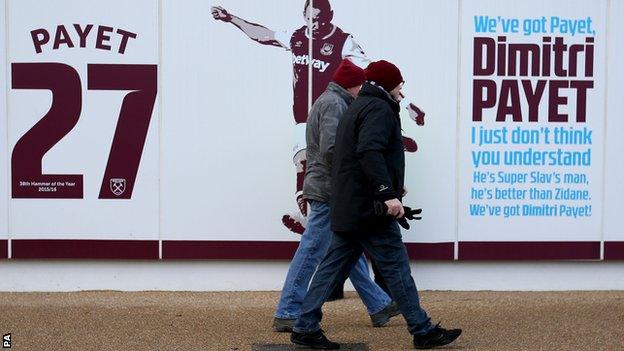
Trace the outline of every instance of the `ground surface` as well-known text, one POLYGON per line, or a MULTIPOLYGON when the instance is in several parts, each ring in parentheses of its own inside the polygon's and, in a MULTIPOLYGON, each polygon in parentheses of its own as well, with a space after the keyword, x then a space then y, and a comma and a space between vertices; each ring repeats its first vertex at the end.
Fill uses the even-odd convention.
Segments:
MULTIPOLYGON (((220 293, 154 292, 127 293, 117 292, 81 292, 77 293, 0 293, 0 334, 11 333, 13 345, 12 350, 62 350, 66 351, 103 350, 251 350, 253 344, 288 344, 288 334, 273 333, 270 329, 274 307, 278 296, 277 292, 224 292, 220 293)), ((497 292, 423 292, 421 296, 423 304, 436 321, 442 320, 443 325, 464 328, 464 334, 451 350, 589 350, 624 350, 624 292, 501 293, 497 292)), ((397 317, 385 328, 372 328, 364 307, 353 292, 344 300, 326 304, 323 327, 330 338, 340 342, 367 344, 370 350, 410 350, 410 340, 403 318, 397 317)))

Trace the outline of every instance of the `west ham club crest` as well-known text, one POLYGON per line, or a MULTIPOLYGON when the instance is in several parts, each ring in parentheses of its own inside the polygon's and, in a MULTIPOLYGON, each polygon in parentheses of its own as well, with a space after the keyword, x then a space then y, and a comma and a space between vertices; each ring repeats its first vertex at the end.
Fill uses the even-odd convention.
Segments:
POLYGON ((328 56, 332 54, 333 52, 334 45, 330 43, 325 43, 320 50, 322 55, 328 56))
POLYGON ((113 194, 117 196, 119 196, 123 194, 126 188, 126 180, 122 178, 114 178, 110 179, 110 188, 113 194))

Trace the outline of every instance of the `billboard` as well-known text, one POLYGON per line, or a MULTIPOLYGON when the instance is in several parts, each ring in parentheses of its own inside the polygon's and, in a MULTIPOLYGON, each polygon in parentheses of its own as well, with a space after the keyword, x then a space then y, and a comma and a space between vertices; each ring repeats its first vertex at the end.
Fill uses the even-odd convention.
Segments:
POLYGON ((606 49, 606 1, 589 3, 584 1, 528 1, 514 4, 483 0, 462 3, 462 43, 460 127, 458 138, 460 144, 459 233, 459 259, 548 259, 600 259, 604 133, 604 115, 606 49))
POLYGON ((324 90, 341 60, 346 57, 361 66, 383 58, 399 66, 406 81, 401 116, 406 157, 406 205, 423 209, 423 219, 402 234, 411 258, 437 260, 622 259, 621 200, 619 117, 624 107, 615 94, 624 80, 619 46, 608 46, 624 34, 613 13, 622 13, 622 1, 534 1, 503 3, 491 0, 389 1, 384 6, 388 11, 371 11, 379 6, 376 0, 316 0, 308 12, 304 1, 186 0, 146 0, 100 4, 66 0, 50 4, 29 0, 5 0, 0 50, 7 74, 0 124, 8 129, 0 135, 0 157, 0 220, 0 256, 10 234, 12 258, 193 259, 290 259, 306 226, 307 206, 301 192, 305 169, 305 131, 308 108, 324 90), (417 118, 416 108, 427 114, 417 118))
MULTIPOLYGON (((216 240, 220 250, 240 248, 244 241, 265 241, 263 252, 268 255, 291 255, 281 242, 297 240, 305 224, 305 216, 300 207, 303 138, 308 106, 308 82, 312 88, 312 101, 323 92, 341 60, 346 57, 365 67, 372 60, 387 58, 404 67, 409 99, 427 111, 429 118, 422 127, 409 118, 409 111, 404 110, 402 115, 409 160, 407 201, 414 201, 414 206, 423 207, 428 215, 404 236, 409 248, 431 258, 453 259, 454 224, 444 218, 454 215, 454 185, 454 157, 454 135, 443 132, 455 128, 456 99, 447 102, 447 87, 457 83, 454 71, 441 77, 426 69, 443 55, 445 65, 457 68, 457 55, 447 53, 457 51, 457 41, 440 41, 429 35, 435 28, 435 18, 458 11, 453 1, 438 2, 435 6, 428 6, 414 18, 417 4, 401 3, 401 26, 396 28, 380 25, 370 26, 376 15, 365 10, 374 2, 331 2, 331 9, 320 5, 319 24, 311 37, 306 35, 308 25, 303 11, 305 1, 281 3, 279 13, 266 2, 251 5, 243 1, 226 1, 219 6, 200 1, 187 1, 183 7, 177 2, 165 2, 163 10, 163 84, 168 88, 163 91, 163 182, 170 185, 162 189, 163 205, 163 257, 207 257, 213 254, 216 240), (414 55, 414 46, 399 40, 389 50, 386 39, 398 30, 402 34, 421 33, 415 39, 433 55, 414 55), (444 136, 438 147, 431 147, 436 132, 444 136), (439 84, 424 84, 436 75, 439 84), (423 193, 425 179, 432 192, 423 193), (308 78, 308 65, 312 66, 312 83, 308 78), (312 44, 312 59, 307 59, 312 44), (415 243, 436 243, 423 246, 415 243), (182 133, 189 136, 180 141, 182 133)), ((456 38, 457 29, 451 26, 445 34, 456 38)))
POLYGON ((60 3, 43 3, 36 1, 8 1, 8 59, 10 87, 8 99, 8 155, 11 170, 10 191, 12 258, 51 257, 158 258, 159 149, 158 142, 157 66, 159 57, 158 2, 151 0, 105 3, 87 3, 77 0, 60 3))

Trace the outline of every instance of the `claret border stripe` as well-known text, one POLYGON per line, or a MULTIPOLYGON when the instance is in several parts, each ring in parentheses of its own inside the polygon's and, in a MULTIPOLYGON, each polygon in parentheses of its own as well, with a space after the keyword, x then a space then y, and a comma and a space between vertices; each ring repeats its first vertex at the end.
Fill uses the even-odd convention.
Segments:
MULTIPOLYGON (((132 240, 20 239, 11 240, 12 258, 17 259, 138 259, 157 260, 159 256, 159 240, 132 240)), ((488 260, 499 261, 528 260, 600 260, 600 241, 555 242, 551 241, 537 242, 493 242, 459 241, 459 260, 466 261, 488 260)), ((191 240, 162 240, 162 259, 259 260, 288 260, 292 258, 298 246, 298 242, 290 241, 225 241, 191 240)), ((441 243, 406 243, 406 248, 411 260, 423 261, 430 260, 452 261, 454 257, 454 242, 443 242, 441 243)), ((605 242, 605 260, 624 260, 624 241, 605 242)), ((8 257, 8 240, 0 240, 0 259, 8 257)))
POLYGON ((68 240, 12 239, 12 259, 158 259, 158 240, 68 240))
POLYGON ((4 259, 8 258, 8 240, 0 240, 0 259, 4 259))
POLYGON ((604 260, 624 260, 624 241, 604 241, 604 260))
MULTIPOLYGON (((163 259, 248 259, 252 260, 273 259, 286 259, 290 260, 293 256, 298 246, 298 242, 270 241, 194 241, 164 240, 162 245, 163 249, 162 255, 163 259)), ((453 260, 453 249, 454 245, 451 241, 447 243, 406 243, 406 247, 409 255, 412 260, 453 260)))
POLYGON ((556 242, 551 241, 535 242, 497 242, 459 241, 459 260, 494 260, 499 261, 522 260, 600 260, 600 241, 556 242))

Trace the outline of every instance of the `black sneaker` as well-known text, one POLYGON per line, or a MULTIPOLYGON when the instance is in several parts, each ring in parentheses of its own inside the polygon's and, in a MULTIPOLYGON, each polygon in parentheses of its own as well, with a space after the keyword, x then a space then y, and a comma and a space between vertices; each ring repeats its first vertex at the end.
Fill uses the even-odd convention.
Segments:
POLYGON ((371 315, 370 316, 373 326, 374 327, 382 327, 388 323, 392 317, 396 316, 400 314, 397 304, 393 301, 381 311, 371 315))
POLYGON ((291 335, 291 342, 295 344, 297 349, 302 347, 312 349, 316 349, 335 350, 340 349, 340 344, 329 341, 324 334, 323 330, 319 329, 319 330, 313 333, 301 333, 293 332, 291 335))
POLYGON ((292 332, 293 327, 295 322, 295 319, 286 319, 274 317, 272 328, 274 332, 292 332))
POLYGON ((414 335, 413 344, 416 349, 429 349, 450 344, 454 341, 461 335, 462 331, 461 329, 457 329, 447 330, 439 326, 439 322, 433 329, 426 334, 422 335, 414 335))

